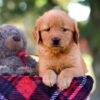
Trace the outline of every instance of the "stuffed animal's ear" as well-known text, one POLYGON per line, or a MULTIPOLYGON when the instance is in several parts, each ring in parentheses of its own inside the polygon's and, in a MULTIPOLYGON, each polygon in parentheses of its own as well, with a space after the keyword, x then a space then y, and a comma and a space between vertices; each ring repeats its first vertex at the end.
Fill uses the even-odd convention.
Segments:
POLYGON ((76 44, 80 43, 79 42, 79 29, 78 29, 76 21, 74 21, 74 33, 73 38, 76 44))

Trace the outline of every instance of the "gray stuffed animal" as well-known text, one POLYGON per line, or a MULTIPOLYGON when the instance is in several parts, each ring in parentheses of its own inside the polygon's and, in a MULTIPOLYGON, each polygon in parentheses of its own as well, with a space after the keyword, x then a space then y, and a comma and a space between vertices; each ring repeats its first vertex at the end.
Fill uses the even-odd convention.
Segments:
POLYGON ((17 28, 14 26, 8 24, 4 24, 0 26, 0 75, 27 75, 25 74, 29 75, 33 75, 36 74, 35 65, 36 67, 36 61, 33 59, 29 57, 26 57, 27 62, 28 60, 28 65, 25 65, 22 61, 20 57, 18 57, 18 53, 24 50, 26 50, 27 44, 26 38, 25 37, 25 33, 21 30, 17 28), (31 67, 30 65, 31 63, 31 67))

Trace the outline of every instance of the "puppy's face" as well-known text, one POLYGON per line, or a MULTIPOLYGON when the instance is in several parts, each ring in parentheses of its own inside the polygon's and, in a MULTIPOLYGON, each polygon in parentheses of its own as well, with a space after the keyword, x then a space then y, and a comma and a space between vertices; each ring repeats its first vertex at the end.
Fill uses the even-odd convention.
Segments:
POLYGON ((77 45, 78 41, 79 35, 77 27, 75 24, 74 20, 73 20, 64 12, 60 10, 51 10, 47 12, 36 21, 35 29, 33 30, 33 34, 37 42, 38 43, 45 46, 49 48, 67 48, 70 44, 71 42, 75 42, 77 45))

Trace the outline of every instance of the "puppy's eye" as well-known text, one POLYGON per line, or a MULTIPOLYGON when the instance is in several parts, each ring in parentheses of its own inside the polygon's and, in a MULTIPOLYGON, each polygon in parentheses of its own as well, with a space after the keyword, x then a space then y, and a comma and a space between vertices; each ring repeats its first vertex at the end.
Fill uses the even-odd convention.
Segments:
POLYGON ((49 32, 50 30, 50 28, 48 28, 43 31, 45 31, 49 32))
POLYGON ((62 28, 63 33, 64 32, 68 31, 68 29, 66 28, 62 28))

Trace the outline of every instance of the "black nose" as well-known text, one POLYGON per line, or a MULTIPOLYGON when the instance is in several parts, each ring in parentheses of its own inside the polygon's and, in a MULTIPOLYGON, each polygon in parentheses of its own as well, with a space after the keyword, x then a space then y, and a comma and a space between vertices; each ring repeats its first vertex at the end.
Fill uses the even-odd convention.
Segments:
POLYGON ((20 41, 20 37, 18 36, 13 36, 13 40, 16 41, 20 41))
POLYGON ((54 46, 58 46, 60 43, 60 38, 56 37, 52 39, 53 43, 54 46))

